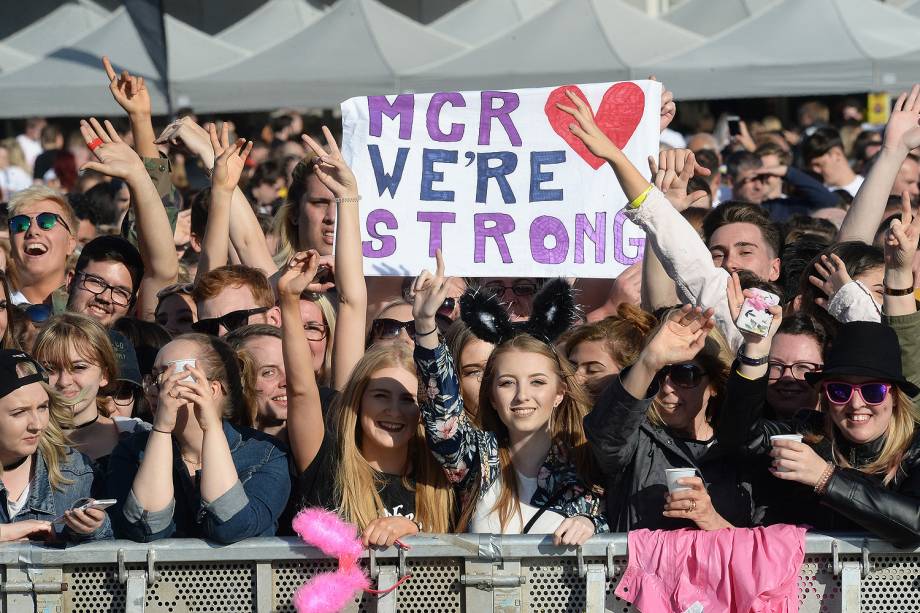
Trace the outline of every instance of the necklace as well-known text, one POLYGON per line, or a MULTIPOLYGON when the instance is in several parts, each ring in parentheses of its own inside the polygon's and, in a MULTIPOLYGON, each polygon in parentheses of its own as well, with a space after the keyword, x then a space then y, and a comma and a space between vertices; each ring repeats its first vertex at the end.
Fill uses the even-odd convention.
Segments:
POLYGON ((7 465, 3 465, 3 471, 9 471, 14 470, 24 464, 25 462, 30 456, 27 455, 7 465))
POLYGON ((180 453, 180 457, 187 463, 193 466, 201 466, 201 462, 200 458, 196 461, 192 460, 188 458, 183 454, 180 453))
POLYGON ((83 424, 78 425, 73 428, 74 430, 78 430, 92 425, 97 422, 99 418, 99 414, 97 413, 95 417, 91 420, 83 424))

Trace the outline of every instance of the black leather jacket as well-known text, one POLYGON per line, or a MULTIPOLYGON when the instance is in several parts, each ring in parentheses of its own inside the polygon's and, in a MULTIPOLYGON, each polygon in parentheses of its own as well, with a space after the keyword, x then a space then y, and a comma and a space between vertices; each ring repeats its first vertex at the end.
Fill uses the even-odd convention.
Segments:
MULTIPOLYGON (((915 547, 920 545, 920 431, 915 430, 913 439, 895 478, 885 486, 882 475, 863 473, 859 469, 877 458, 885 441, 884 436, 869 443, 858 445, 848 443, 841 435, 837 441, 852 468, 837 468, 828 482, 825 494, 817 497, 810 486, 789 482, 787 487, 774 489, 775 494, 785 491, 785 495, 772 495, 770 505, 782 505, 781 514, 791 523, 809 524, 815 529, 827 531, 868 531, 900 547, 915 547)), ((815 411, 801 411, 794 420, 784 421, 762 419, 766 395, 767 379, 750 380, 740 376, 734 367, 726 388, 726 396, 716 430, 720 442, 759 456, 767 456, 771 450, 770 435, 794 433, 821 436, 824 431, 825 414, 815 411)), ((825 437, 810 446, 825 460, 834 462, 830 443, 825 437)), ((771 475, 766 478, 779 480, 771 475)))

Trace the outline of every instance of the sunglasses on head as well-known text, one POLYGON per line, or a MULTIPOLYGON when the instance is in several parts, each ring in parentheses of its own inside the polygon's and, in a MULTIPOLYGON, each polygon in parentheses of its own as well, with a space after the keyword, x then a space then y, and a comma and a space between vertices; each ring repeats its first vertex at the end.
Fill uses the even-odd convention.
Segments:
POLYGON ((20 305, 15 308, 20 310, 32 324, 38 325, 43 324, 52 317, 53 313, 52 307, 42 304, 36 304, 34 305, 20 305))
MULTIPOLYGON (((415 321, 412 320, 404 322, 389 318, 378 318, 373 321, 371 329, 373 339, 379 339, 393 338, 399 335, 400 331, 404 328, 410 338, 414 339, 416 335, 415 321)), ((438 330, 442 333, 452 323, 448 316, 443 315, 439 312, 435 319, 438 330)))
POLYGON ((71 229, 61 215, 51 212, 42 212, 35 216, 34 218, 23 214, 13 216, 8 219, 8 226, 12 234, 17 234, 26 232, 31 226, 33 218, 37 223, 39 228, 43 230, 51 230, 59 222, 69 234, 71 229))
POLYGON ((689 389, 698 387, 703 381, 706 375, 705 369, 694 363, 684 363, 668 365, 661 369, 658 374, 659 382, 663 382, 665 378, 670 377, 671 382, 678 387, 689 389))
POLYGON ((860 395, 866 404, 872 406, 878 405, 884 402, 892 386, 891 384, 880 382, 870 382, 859 384, 853 384, 845 382, 833 381, 824 382, 824 390, 827 398, 831 403, 840 405, 849 403, 853 395, 854 391, 858 389, 860 395))
POLYGON ((220 327, 223 326, 227 332, 231 332, 248 324, 250 316, 268 311, 272 307, 258 307, 258 308, 238 310, 229 312, 219 317, 213 318, 202 319, 191 324, 194 331, 215 336, 219 336, 220 327))

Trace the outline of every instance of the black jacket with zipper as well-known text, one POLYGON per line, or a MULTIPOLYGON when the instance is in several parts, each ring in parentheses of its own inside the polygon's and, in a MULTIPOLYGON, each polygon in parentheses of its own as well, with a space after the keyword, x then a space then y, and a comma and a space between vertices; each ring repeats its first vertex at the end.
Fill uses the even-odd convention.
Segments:
MULTIPOLYGON (((866 444, 850 444, 841 436, 837 437, 841 452, 847 457, 850 468, 837 467, 827 484, 825 493, 820 496, 815 494, 812 487, 768 475, 762 479, 772 480, 768 495, 762 499, 768 509, 763 523, 789 523, 806 524, 819 531, 868 531, 900 547, 915 547, 920 545, 920 431, 915 427, 913 439, 894 478, 888 485, 884 484, 882 475, 864 473, 858 469, 866 466, 877 458, 885 442, 884 435, 866 444)), ((770 435, 799 433, 817 442, 808 443, 821 458, 834 462, 830 441, 823 435, 826 416, 818 411, 802 411, 791 421, 768 420, 762 417, 766 400, 767 377, 755 380, 742 377, 733 369, 726 388, 726 401, 717 426, 717 435, 723 444, 761 458, 767 458, 771 449, 770 435)))
POLYGON ((715 509, 722 517, 735 526, 742 527, 751 525, 752 503, 747 464, 740 462, 714 438, 703 453, 694 459, 669 429, 656 426, 649 421, 646 415, 658 388, 654 384, 643 399, 634 398, 624 389, 619 376, 608 385, 584 420, 585 433, 600 468, 606 479, 606 503, 608 522, 613 533, 642 528, 654 530, 694 527, 693 521, 668 518, 662 515, 667 491, 666 468, 695 468, 705 483, 715 509))

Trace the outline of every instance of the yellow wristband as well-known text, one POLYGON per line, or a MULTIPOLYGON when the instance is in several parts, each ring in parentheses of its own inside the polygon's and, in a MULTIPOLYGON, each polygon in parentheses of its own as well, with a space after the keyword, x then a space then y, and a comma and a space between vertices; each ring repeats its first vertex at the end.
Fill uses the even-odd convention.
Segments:
POLYGON ((648 195, 652 190, 654 186, 650 184, 644 191, 627 205, 628 208, 633 209, 637 208, 643 204, 646 199, 648 195))

